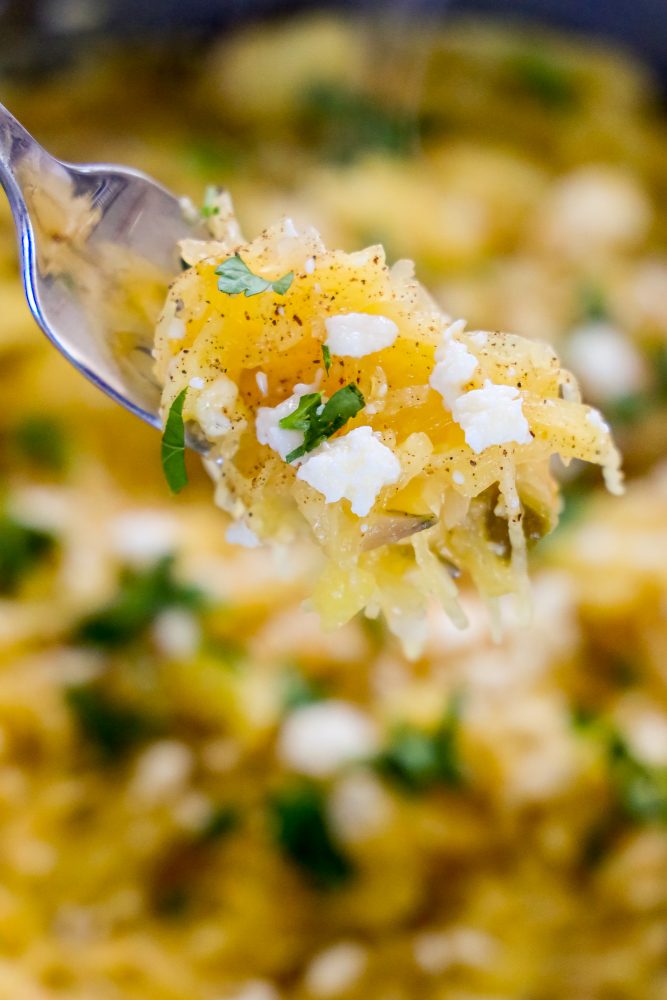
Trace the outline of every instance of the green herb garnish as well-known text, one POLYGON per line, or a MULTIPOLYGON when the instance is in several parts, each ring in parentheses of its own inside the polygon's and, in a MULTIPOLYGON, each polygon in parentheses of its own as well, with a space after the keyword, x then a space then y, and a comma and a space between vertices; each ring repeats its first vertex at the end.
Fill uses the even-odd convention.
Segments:
POLYGON ((328 824, 324 792, 315 785, 306 784, 276 794, 269 803, 270 812, 276 841, 286 857, 299 867, 306 876, 317 888, 330 889, 343 884, 353 873, 352 863, 335 841, 328 824))
POLYGON ((324 344, 322 346, 322 354, 324 366, 328 375, 331 365, 331 354, 328 345, 324 344))
POLYGON ((103 608, 85 617, 79 624, 73 636, 76 642, 108 649, 118 648, 140 637, 162 611, 172 607, 179 607, 194 611, 201 610, 204 602, 202 593, 194 587, 180 583, 172 577, 173 559, 166 556, 149 569, 141 571, 126 571, 121 578, 119 590, 115 598, 103 608))
POLYGON ((220 841, 236 830, 240 823, 240 817, 238 812, 234 807, 227 805, 221 805, 215 807, 200 829, 197 839, 200 844, 209 844, 220 841))
POLYGON ((48 533, 21 523, 5 514, 0 516, 0 593, 7 594, 14 592, 25 576, 41 561, 51 554, 55 546, 55 538, 48 533))
POLYGON ((321 683, 317 680, 306 676, 296 667, 290 667, 285 672, 282 685, 282 707, 285 712, 290 712, 298 708, 323 700, 327 695, 321 683))
POLYGON ((220 206, 214 203, 221 192, 219 188, 214 185, 208 185, 205 190, 204 200, 200 210, 200 216, 204 219, 208 219, 220 213, 220 206))
POLYGON ((14 429, 13 434, 15 445, 25 459, 37 466, 50 472, 62 472, 67 464, 68 454, 68 441, 62 425, 52 417, 35 414, 24 418, 14 429))
POLYGON ((301 430, 304 434, 304 443, 285 456, 288 463, 311 451, 339 430, 365 406, 365 399, 355 383, 350 383, 334 393, 326 403, 322 405, 322 394, 318 392, 302 396, 296 411, 281 419, 279 424, 283 429, 301 430))
POLYGON ((232 295, 243 293, 247 298, 271 289, 277 294, 284 295, 291 286, 295 273, 291 271, 274 281, 268 280, 254 274, 237 253, 234 256, 225 261, 215 269, 215 274, 219 276, 218 285, 218 290, 227 294, 232 295))
POLYGON ((440 784, 458 788, 463 782, 464 776, 458 746, 458 733, 460 721, 460 702, 455 698, 437 728, 431 732, 426 732, 410 725, 403 725, 395 730, 387 747, 376 760, 376 765, 380 772, 407 792, 421 792, 440 784))
POLYGON ((175 494, 181 491, 188 481, 188 477, 185 459, 185 430, 182 412, 187 390, 187 386, 177 396, 172 403, 169 411, 162 438, 161 455, 163 471, 170 489, 175 494))
POLYGON ((637 822, 654 822, 667 823, 667 768, 647 764, 635 757, 626 743, 618 733, 612 733, 608 743, 608 756, 610 768, 611 782, 622 810, 628 818, 637 822))
POLYGON ((535 50, 518 51, 508 62, 508 68, 514 80, 527 93, 534 97, 545 108, 556 111, 568 111, 574 109, 578 102, 578 91, 569 69, 557 61, 554 57, 535 50))
POLYGON ((155 719, 139 711, 134 707, 123 703, 108 694, 98 686, 90 684, 83 684, 67 688, 65 692, 65 700, 75 719, 82 736, 87 739, 106 762, 110 763, 126 754, 139 743, 156 735, 159 731, 159 727, 155 719))

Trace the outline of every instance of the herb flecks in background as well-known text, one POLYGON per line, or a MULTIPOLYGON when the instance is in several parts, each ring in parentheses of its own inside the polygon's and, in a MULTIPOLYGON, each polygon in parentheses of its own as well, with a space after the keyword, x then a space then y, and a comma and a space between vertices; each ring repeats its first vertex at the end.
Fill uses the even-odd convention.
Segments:
POLYGON ((47 472, 60 473, 65 470, 69 457, 69 443, 67 435, 61 423, 53 417, 36 414, 27 416, 13 429, 13 442, 16 449, 22 457, 33 465, 47 472))
POLYGON ((460 722, 460 699, 453 699, 440 724, 433 731, 428 732, 411 725, 405 724, 395 729, 386 747, 376 760, 376 767, 384 776, 405 791, 413 793, 422 792, 439 785, 457 788, 464 784, 464 771, 460 757, 458 738, 460 722))
POLYGON ((188 477, 185 459, 185 430, 182 412, 187 391, 187 387, 176 396, 171 405, 162 437, 161 454, 162 465, 165 477, 171 491, 175 494, 180 492, 188 482, 188 477))
POLYGON ((0 594, 10 594, 16 590, 28 573, 53 552, 56 544, 55 538, 47 532, 22 523, 5 513, 0 515, 0 594))
POLYGON ((100 686, 93 684, 82 684, 66 688, 65 700, 76 722, 81 734, 93 747, 105 763, 112 763, 120 759, 142 742, 158 734, 161 729, 156 720, 133 705, 126 704, 107 693, 100 686))
POLYGON ((304 434, 303 444, 295 449, 286 456, 286 461, 291 462, 316 448, 339 430, 365 406, 365 399, 355 383, 351 383, 334 393, 326 403, 322 404, 322 394, 318 392, 302 396, 296 411, 280 420, 280 427, 293 430, 301 430, 304 434))
POLYGON ((237 253, 216 268, 215 273, 218 277, 218 290, 229 295, 243 294, 249 297, 272 289, 276 294, 284 295, 289 289, 294 278, 294 272, 290 271, 278 279, 274 280, 265 279, 253 273, 237 253))
POLYGON ((300 869, 304 875, 317 889, 332 889, 346 882, 353 875, 353 865, 335 840, 328 823, 325 793, 317 785, 305 784, 274 794, 269 803, 270 817, 276 842, 286 857, 300 869))
POLYGON ((112 601, 101 609, 85 617, 79 624, 74 634, 74 642, 110 649, 117 648, 141 637, 161 612, 169 608, 178 607, 193 611, 200 610, 204 604, 203 594, 194 587, 179 582, 173 575, 173 558, 165 557, 149 569, 141 571, 126 571, 121 577, 118 593, 112 601))

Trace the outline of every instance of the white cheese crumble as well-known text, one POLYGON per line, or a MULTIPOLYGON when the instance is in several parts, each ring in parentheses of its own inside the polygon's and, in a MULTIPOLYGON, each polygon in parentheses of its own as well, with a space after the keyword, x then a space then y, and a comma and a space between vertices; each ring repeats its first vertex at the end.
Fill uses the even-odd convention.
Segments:
POLYGON ((281 761, 298 772, 316 777, 323 777, 333 774, 343 765, 357 759, 366 757, 377 751, 379 744, 378 733, 372 720, 356 706, 341 700, 328 700, 305 706, 292 712, 283 725, 278 740, 277 752, 281 761))
POLYGON ((610 428, 599 411, 591 408, 587 411, 586 418, 588 422, 598 429, 604 432, 609 432, 610 428))
POLYGON ((345 498, 350 501, 352 512, 360 517, 365 517, 370 511, 380 491, 384 486, 396 483, 401 473, 400 462, 391 450, 381 442, 370 426, 361 426, 341 437, 324 443, 305 460, 299 469, 297 476, 324 495, 326 503, 333 503, 345 498))
POLYGON ((579 326, 572 332, 567 344, 566 355, 567 361, 582 384, 585 392, 598 401, 611 400, 640 391, 645 387, 647 379, 646 369, 640 354, 630 341, 620 330, 606 322, 591 322, 579 326))
POLYGON ((317 954, 310 963, 306 971, 305 978, 306 989, 314 996, 325 998, 334 997, 350 989, 363 972, 367 963, 367 949, 358 943, 344 941, 336 944, 317 954))
POLYGON ((232 428, 231 420, 229 416, 235 405, 238 395, 238 387, 232 380, 225 375, 220 375, 206 388, 202 390, 195 400, 194 407, 195 416, 204 433, 210 439, 220 438, 232 428))
POLYGON ((475 331, 469 334, 469 338, 476 348, 482 348, 486 346, 488 339, 488 334, 484 331, 475 331))
POLYGON ((479 453, 489 446, 508 443, 527 444, 532 440, 530 430, 522 410, 522 401, 518 389, 512 386, 497 385, 486 379, 482 388, 466 392, 456 400, 452 409, 452 416, 464 432, 466 443, 474 452, 479 453))
POLYGON ((169 324, 167 331, 167 338, 171 340, 181 340, 185 337, 186 329, 185 322, 181 319, 174 317, 169 324))
POLYGON ((324 320, 327 333, 326 343, 332 355, 352 357, 362 357, 384 349, 392 345, 398 335, 398 326, 394 321, 383 315, 352 312, 329 317, 324 320))
POLYGON ((194 389, 198 390, 203 389, 205 384, 204 379, 198 376, 192 377, 189 382, 189 386, 194 389))
POLYGON ((261 541, 253 531, 247 525, 244 521, 240 520, 230 524, 226 531, 225 536, 227 542, 247 548, 255 548, 261 545, 261 541))
POLYGON ((180 524, 177 518, 157 509, 130 510, 119 515, 112 520, 109 527, 109 536, 113 553, 126 562, 139 566, 149 564, 173 551, 180 539, 180 524))
POLYGON ((129 791, 131 796, 148 804, 156 804, 173 798, 186 787, 194 766, 194 758, 192 752, 186 744, 175 740, 162 740, 147 748, 138 758, 129 791))
POLYGON ((267 445, 279 454, 282 459, 302 444, 304 439, 303 431, 284 429, 279 426, 281 420, 293 413, 298 407, 301 396, 312 391, 314 387, 301 384, 294 386, 294 393, 281 403, 274 407, 258 407, 255 420, 256 436, 260 444, 267 445))
POLYGON ((436 364, 433 369, 429 380, 431 387, 441 395, 447 408, 452 411, 456 401, 461 394, 465 385, 469 382, 478 366, 477 358, 459 341, 452 339, 449 335, 450 326, 443 335, 443 342, 437 349, 435 353, 436 364))
POLYGON ((310 257, 305 260, 304 269, 305 273, 310 275, 314 273, 315 269, 315 259, 312 257, 310 257))
POLYGON ((255 377, 256 381, 260 394, 264 397, 268 395, 268 377, 264 371, 257 372, 255 377))
POLYGON ((452 475, 453 482, 459 485, 463 485, 465 481, 463 475, 459 471, 455 471, 452 475))
POLYGON ((156 619, 152 627, 152 636, 158 650, 166 656, 175 659, 188 659, 197 654, 201 641, 201 628, 195 616, 190 612, 181 608, 170 608, 161 613, 156 619))

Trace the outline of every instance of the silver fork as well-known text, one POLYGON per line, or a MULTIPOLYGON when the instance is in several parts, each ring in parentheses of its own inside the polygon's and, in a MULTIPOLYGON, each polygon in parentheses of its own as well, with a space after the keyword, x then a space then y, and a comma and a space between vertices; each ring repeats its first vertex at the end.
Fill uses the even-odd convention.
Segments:
MULTIPOLYGON (((113 311, 105 307, 124 288, 130 268, 141 268, 166 286, 180 266, 176 242, 197 233, 197 225, 187 221, 180 201, 150 177, 128 167, 102 164, 69 164, 56 159, 43 149, 1 103, 0 106, 0 182, 8 197, 17 230, 21 267, 27 300, 35 320, 53 344, 90 381, 143 420, 161 430, 160 389, 152 373, 152 348, 154 329, 150 322, 134 330, 130 346, 119 352, 113 311)), ((434 518, 389 511, 374 520, 363 547, 370 550, 434 526, 434 518)), ((205 454, 210 446, 194 426, 189 428, 185 439, 188 446, 205 454)))
POLYGON ((130 268, 142 267, 165 286, 179 268, 177 241, 193 234, 192 224, 185 220, 180 201, 152 179, 128 167, 103 164, 69 164, 56 159, 43 149, 1 103, 0 106, 0 182, 8 197, 17 231, 21 268, 27 300, 33 316, 47 337, 84 376, 122 405, 158 429, 162 426, 159 413, 160 388, 151 373, 153 328, 137 329, 123 355, 114 348, 117 334, 103 306, 117 296, 130 268))

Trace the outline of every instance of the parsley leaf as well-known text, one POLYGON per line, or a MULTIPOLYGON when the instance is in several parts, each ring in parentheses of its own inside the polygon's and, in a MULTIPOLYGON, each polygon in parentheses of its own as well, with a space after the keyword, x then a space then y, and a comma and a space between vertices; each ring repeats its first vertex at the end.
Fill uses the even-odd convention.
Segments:
POLYGON ((205 190, 204 200, 200 211, 200 215, 203 219, 207 219, 219 214, 220 210, 219 205, 215 204, 216 199, 220 193, 220 189, 214 185, 208 185, 205 190))
POLYGON ((247 298, 271 289, 278 294, 284 295, 291 286, 294 276, 294 272, 290 271, 275 281, 271 281, 254 274, 237 253, 232 257, 225 261, 215 269, 215 274, 219 276, 218 285, 218 290, 227 294, 232 295, 243 293, 247 298))
POLYGON ((331 354, 328 345, 324 344, 322 346, 322 354, 324 366, 327 373, 329 372, 331 365, 331 354))
POLYGON ((65 701, 75 720, 81 733, 95 748, 105 762, 110 763, 127 753, 139 743, 158 734, 160 728, 156 720, 149 716, 109 695, 98 686, 91 684, 81 684, 67 688, 65 692, 65 701))
POLYGON ((322 889, 331 889, 343 884, 353 873, 352 863, 335 841, 330 830, 327 818, 324 792, 315 785, 305 784, 276 794, 269 803, 270 813, 276 842, 288 859, 298 866, 315 887, 322 889))
POLYGON ((458 787, 463 783, 464 776, 458 748, 458 734, 460 715, 458 699, 454 699, 436 730, 429 733, 407 724, 395 729, 388 745, 376 760, 376 766, 382 774, 406 791, 412 793, 425 791, 439 784, 458 787))
POLYGON ((52 417, 35 414, 26 417, 14 428, 13 435, 15 445, 25 459, 42 469, 52 472, 61 472, 66 468, 68 457, 68 442, 62 424, 52 417))
POLYGON ((323 406, 321 393, 313 393, 302 396, 297 410, 280 420, 279 427, 304 431, 304 443, 285 456, 288 463, 311 451, 339 430, 365 406, 365 400, 361 392, 353 382, 339 389, 323 406))
POLYGON ((163 471, 170 489, 175 494, 181 491, 188 481, 188 476, 185 461, 185 431, 182 412, 187 390, 186 386, 177 396, 172 403, 166 422, 162 438, 161 455, 163 471))
POLYGON ((0 593, 7 594, 16 590, 25 575, 52 552, 55 545, 55 540, 52 535, 30 526, 22 524, 5 514, 0 516, 0 593))
POLYGON ((79 624, 74 635, 74 640, 87 645, 113 649, 139 638, 161 612, 173 606, 197 611, 203 607, 203 595, 198 589, 175 580, 172 573, 173 557, 165 557, 145 571, 127 571, 121 578, 119 590, 115 598, 103 608, 85 617, 79 624))
POLYGON ((621 808, 627 817, 637 822, 656 822, 667 823, 667 768, 648 765, 634 756, 625 742, 617 733, 610 735, 607 752, 610 766, 611 781, 621 808))
POLYGON ((559 62, 553 55, 527 49, 518 52, 508 60, 507 67, 514 82, 519 85, 524 92, 530 94, 546 109, 562 112, 574 110, 579 103, 579 93, 569 68, 559 62))

